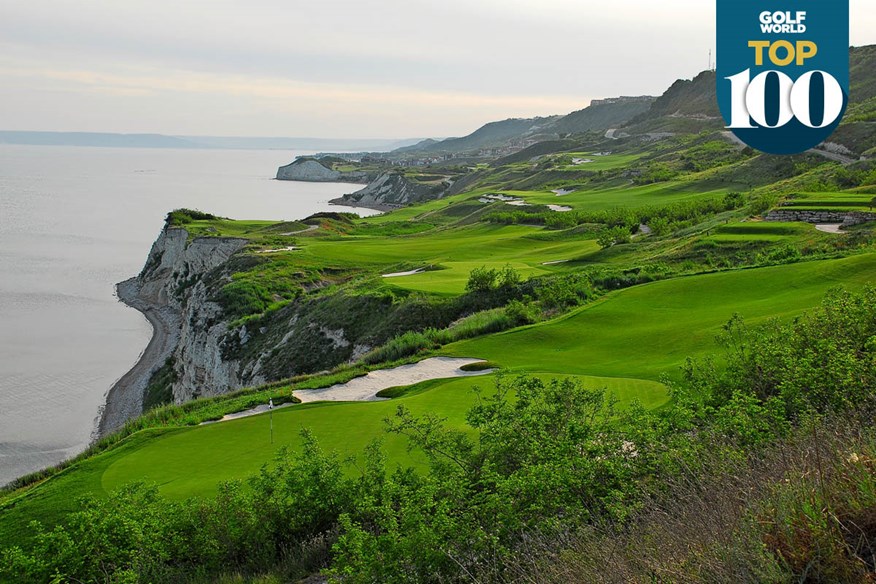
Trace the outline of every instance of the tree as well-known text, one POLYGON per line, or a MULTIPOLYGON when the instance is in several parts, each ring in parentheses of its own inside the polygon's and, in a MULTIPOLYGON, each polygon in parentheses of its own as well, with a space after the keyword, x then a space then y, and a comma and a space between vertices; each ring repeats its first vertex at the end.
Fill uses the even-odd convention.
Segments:
POLYGON ((605 230, 604 230, 596 241, 602 249, 607 249, 616 245, 630 243, 631 239, 631 235, 629 229, 625 227, 620 226, 605 230))
POLYGON ((494 289, 499 275, 498 270, 481 266, 483 267, 473 269, 470 273, 469 279, 466 285, 466 292, 488 292, 494 289))

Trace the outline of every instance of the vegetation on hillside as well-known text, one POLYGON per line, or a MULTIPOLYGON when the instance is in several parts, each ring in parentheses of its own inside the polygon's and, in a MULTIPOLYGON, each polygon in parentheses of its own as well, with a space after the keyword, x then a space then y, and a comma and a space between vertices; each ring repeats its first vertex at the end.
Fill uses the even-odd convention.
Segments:
POLYGON ((674 407, 652 413, 639 408, 618 411, 606 392, 561 379, 547 383, 535 378, 498 376, 494 390, 482 391, 466 416, 474 435, 446 427, 439 415, 414 416, 402 406, 387 423, 387 432, 404 435, 429 458, 428 473, 388 467, 378 441, 366 449, 352 474, 338 455, 324 452, 306 430, 300 454, 282 452, 273 465, 247 481, 224 484, 216 499, 168 502, 152 487, 132 484, 103 499, 87 499, 56 528, 34 527, 30 546, 4 550, 0 575, 23 583, 53 580, 202 582, 223 575, 300 577, 325 566, 332 577, 343 582, 515 581, 542 572, 605 581, 614 563, 594 568, 589 549, 599 546, 602 526, 673 534, 681 528, 675 520, 655 521, 654 506, 690 489, 688 481, 711 488, 694 501, 721 500, 723 507, 685 506, 690 521, 683 536, 699 543, 684 561, 668 563, 660 549, 644 545, 635 561, 622 548, 615 562, 634 581, 652 581, 653 576, 695 580, 710 572, 717 581, 794 581, 819 573, 819 580, 866 581, 872 569, 869 517, 876 511, 872 475, 873 433, 847 426, 825 443, 816 440, 835 416, 854 415, 871 422, 876 374, 876 289, 857 294, 834 290, 819 308, 788 324, 773 322, 751 328, 737 315, 723 328, 721 358, 689 362, 684 381, 674 387, 674 407), (721 498, 728 475, 749 485, 757 477, 757 496, 741 505, 721 498), (718 512, 733 519, 730 532, 717 541, 713 531, 700 532, 718 512), (813 431, 822 460, 814 461, 799 445, 813 431), (792 452, 777 466, 776 448, 792 452), (794 474, 796 468, 816 469, 818 474, 794 474))
MULTIPOLYGON (((875 434, 871 431, 876 370, 876 250, 872 207, 876 190, 875 163, 854 158, 876 146, 871 126, 873 48, 854 49, 851 115, 833 138, 843 163, 812 152, 791 158, 761 155, 729 140, 715 118, 713 72, 676 84, 643 112, 643 102, 549 120, 508 120, 460 140, 422 144, 429 158, 391 171, 435 188, 445 197, 366 219, 343 213, 321 213, 296 222, 235 221, 183 208, 168 214, 167 227, 185 229, 191 237, 234 237, 248 240, 247 247, 198 281, 183 280, 175 294, 182 303, 197 283, 218 308, 208 321, 225 327, 220 356, 253 365, 267 384, 220 397, 170 405, 179 364, 171 360, 155 373, 147 391, 147 413, 70 463, 20 479, 0 494, 0 581, 212 582, 286 582, 321 570, 339 582, 801 582, 865 582, 873 580, 875 434), (332 386, 374 370, 416 361, 428 356, 475 357, 504 372, 389 388, 379 394, 392 401, 298 405, 223 424, 199 425, 262 404, 295 402, 291 392, 332 386), (829 234, 808 223, 768 221, 775 210, 855 213, 864 223, 829 234), (495 139, 516 143, 509 156, 471 159, 436 155, 448 147, 487 148, 495 139), (552 135, 563 121, 591 124, 552 135), (600 122, 622 125, 607 137, 600 122)), ((388 168, 387 160, 321 159, 335 169, 388 168)))

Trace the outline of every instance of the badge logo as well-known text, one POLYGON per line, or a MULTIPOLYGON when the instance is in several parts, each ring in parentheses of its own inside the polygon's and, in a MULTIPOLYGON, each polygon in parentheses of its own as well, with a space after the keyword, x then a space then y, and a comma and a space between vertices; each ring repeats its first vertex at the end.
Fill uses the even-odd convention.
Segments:
POLYGON ((827 139, 839 125, 848 105, 849 87, 849 0, 717 0, 717 92, 719 106, 727 128, 750 147, 772 154, 797 154, 814 147, 827 139))

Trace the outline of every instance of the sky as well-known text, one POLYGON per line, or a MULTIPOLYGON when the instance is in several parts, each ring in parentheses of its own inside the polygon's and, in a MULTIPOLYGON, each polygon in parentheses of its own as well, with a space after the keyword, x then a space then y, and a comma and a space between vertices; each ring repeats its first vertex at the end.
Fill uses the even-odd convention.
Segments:
MULTIPOLYGON (((703 0, 389 0, 0 0, 0 130, 83 131, 182 135, 281 136, 335 138, 405 138, 461 136, 492 120, 562 114, 586 107, 591 99, 622 95, 661 94, 676 78, 690 78, 708 67, 708 53, 715 43, 715 1, 703 0)), ((851 0, 851 45, 876 44, 876 6, 872 0, 851 0)))

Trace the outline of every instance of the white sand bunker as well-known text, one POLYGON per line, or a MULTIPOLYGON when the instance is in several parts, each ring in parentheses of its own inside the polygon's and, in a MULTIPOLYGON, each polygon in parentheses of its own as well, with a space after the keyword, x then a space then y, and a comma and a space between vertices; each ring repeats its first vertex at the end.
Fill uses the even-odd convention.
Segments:
POLYGON ((304 403, 323 401, 380 401, 376 394, 382 390, 394 387, 407 386, 429 380, 438 379, 477 376, 489 374, 493 370, 477 371, 464 371, 459 368, 463 366, 484 361, 479 359, 437 357, 427 359, 415 364, 405 365, 391 369, 373 371, 364 376, 353 379, 346 383, 320 389, 295 391, 293 395, 304 403))
POLYGON ((294 246, 288 246, 286 247, 273 249, 261 250, 256 253, 263 254, 268 254, 286 252, 297 251, 301 248, 294 246))
POLYGON ((487 194, 478 199, 481 203, 503 202, 509 205, 516 206, 530 206, 525 200, 501 194, 487 194))
MULTIPOLYGON (((203 422, 199 425, 206 425, 249 417, 268 412, 272 408, 267 404, 263 404, 251 409, 230 414, 225 415, 224 417, 218 420, 214 420, 203 422)), ((294 405, 291 402, 273 406, 274 410, 294 405)))
POLYGON ((548 205, 548 207, 551 211, 558 212, 569 212, 573 210, 572 207, 557 205, 548 205))
POLYGON ((816 229, 821 232, 833 234, 844 234, 845 232, 841 231, 842 224, 816 224, 816 229))
POLYGON ((419 274, 425 272, 425 268, 421 268, 413 270, 402 272, 391 273, 382 275, 383 278, 392 278, 409 276, 419 274))

